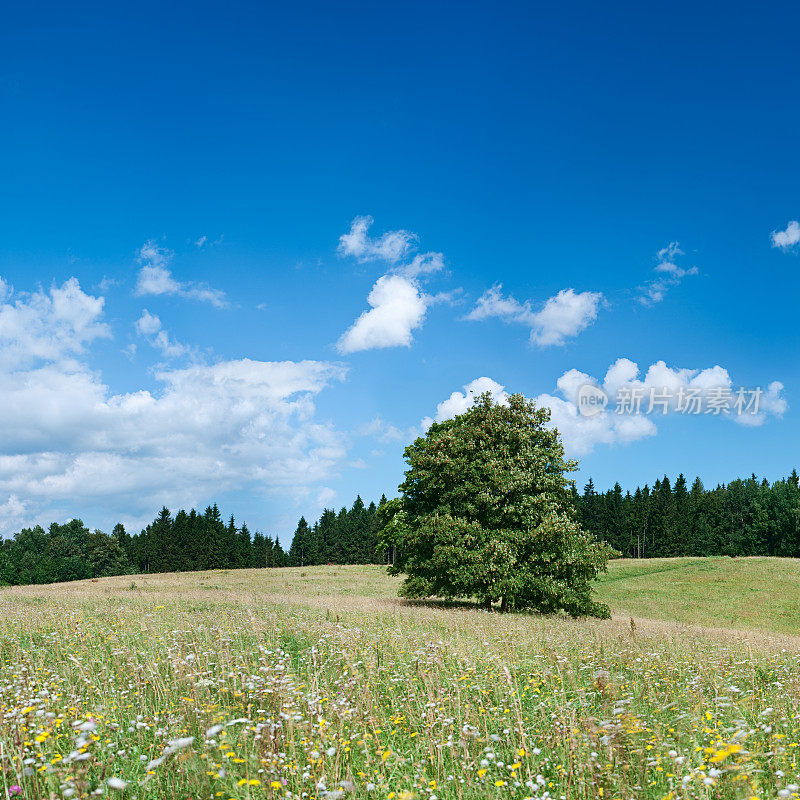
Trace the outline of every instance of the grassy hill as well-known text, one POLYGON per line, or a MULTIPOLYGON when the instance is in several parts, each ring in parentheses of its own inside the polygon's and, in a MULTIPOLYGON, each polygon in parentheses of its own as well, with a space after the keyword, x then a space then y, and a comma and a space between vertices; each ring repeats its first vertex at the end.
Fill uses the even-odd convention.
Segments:
MULTIPOLYGON (((597 583, 598 598, 609 604, 615 616, 643 618, 714 627, 750 629, 800 636, 800 559, 714 557, 634 560, 622 559, 611 562, 608 571, 597 583)), ((139 593, 157 593, 164 590, 172 594, 206 592, 211 599, 218 594, 258 591, 276 598, 289 597, 296 603, 315 603, 317 599, 340 597, 395 601, 401 579, 388 576, 384 568, 376 566, 325 566, 272 570, 246 570, 139 576, 104 580, 103 587, 125 588, 134 582, 139 593)))
POLYGON ((597 589, 617 615, 609 621, 485 613, 475 608, 406 603, 395 596, 398 582, 378 567, 327 567, 135 576, 0 590, 0 782, 4 795, 32 798, 87 798, 99 793, 150 800, 196 797, 246 800, 281 798, 420 800, 674 798, 774 798, 800 795, 800 638, 792 638, 800 564, 763 558, 615 561, 597 589), (718 627, 755 629, 735 635, 718 627))
MULTIPOLYGON (((634 560, 621 558, 610 563, 608 572, 599 579, 596 588, 598 597, 610 606, 614 615, 621 618, 635 617, 713 627, 755 630, 800 636, 800 559, 714 557, 634 560)), ((339 597, 366 602, 381 599, 395 604, 401 579, 387 576, 385 568, 377 566, 322 566, 269 570, 242 570, 131 576, 104 579, 97 583, 79 582, 52 586, 50 591, 60 594, 82 593, 100 585, 106 593, 122 592, 124 596, 154 596, 166 591, 171 597, 203 596, 210 600, 256 593, 277 601, 313 605, 339 597)), ((30 587, 27 591, 38 593, 49 590, 30 587)))
POLYGON ((744 558, 715 557, 635 560, 621 559, 610 564, 609 572, 602 577, 597 586, 598 596, 610 605, 615 614, 675 621, 699 625, 762 630, 800 636, 800 559, 784 559, 760 557, 744 558))

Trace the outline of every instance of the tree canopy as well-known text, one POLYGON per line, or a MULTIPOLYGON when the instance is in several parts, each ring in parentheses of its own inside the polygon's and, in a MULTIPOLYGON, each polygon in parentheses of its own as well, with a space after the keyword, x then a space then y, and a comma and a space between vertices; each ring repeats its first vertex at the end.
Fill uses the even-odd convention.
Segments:
POLYGON ((578 465, 566 459, 558 432, 547 425, 550 412, 517 394, 510 397, 507 404, 496 403, 488 393, 480 396, 466 413, 434 425, 404 451, 409 468, 399 489, 400 497, 379 509, 385 545, 395 553, 391 573, 407 575, 400 592, 407 597, 478 598, 487 608, 500 599, 502 608, 533 609, 544 612, 565 611, 572 615, 610 616, 607 606, 591 600, 591 583, 605 567, 614 550, 582 530, 575 519, 571 481, 565 476, 578 465))

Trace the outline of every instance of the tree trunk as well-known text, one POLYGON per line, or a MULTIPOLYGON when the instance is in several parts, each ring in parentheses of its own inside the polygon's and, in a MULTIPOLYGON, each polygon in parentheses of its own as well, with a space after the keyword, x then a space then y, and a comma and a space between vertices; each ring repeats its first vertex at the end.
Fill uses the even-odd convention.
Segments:
POLYGON ((492 610, 492 598, 490 597, 486 597, 483 601, 483 605, 485 610, 489 612, 493 611, 492 610))
POLYGON ((508 604, 507 597, 503 596, 501 600, 500 612, 503 613, 507 612, 508 608, 508 604))

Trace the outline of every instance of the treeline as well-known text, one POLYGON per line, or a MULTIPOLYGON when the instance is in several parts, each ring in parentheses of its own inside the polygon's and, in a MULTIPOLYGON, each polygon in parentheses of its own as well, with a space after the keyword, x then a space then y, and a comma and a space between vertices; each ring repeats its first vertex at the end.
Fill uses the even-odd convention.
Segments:
POLYGON ((46 531, 40 526, 20 531, 13 538, 3 540, 0 549, 0 584, 12 585, 39 584, 74 580, 133 572, 126 553, 118 537, 98 531, 91 532, 79 519, 65 524, 52 523, 46 531))
MULTIPOLYGON (((338 513, 326 508, 317 522, 312 527, 301 517, 295 532, 288 555, 290 565, 305 566, 324 564, 365 564, 386 562, 386 550, 380 547, 376 505, 373 501, 366 507, 359 495, 350 509, 342 508, 338 513)), ((379 506, 387 501, 382 495, 379 506)))
POLYGON ((359 495, 350 509, 344 507, 337 513, 327 508, 313 527, 301 516, 287 553, 278 540, 257 532, 252 536, 245 523, 238 527, 233 516, 224 522, 216 505, 207 508, 204 514, 180 511, 172 518, 168 509, 164 508, 154 522, 139 534, 129 537, 122 532, 116 534, 136 573, 265 567, 306 566, 329 563, 340 564, 374 563, 377 553, 376 504, 371 502, 367 508, 359 495))
POLYGON ((653 484, 624 493, 619 483, 606 493, 597 493, 591 478, 581 494, 574 490, 574 499, 581 525, 601 540, 607 542, 626 557, 708 556, 712 555, 745 556, 759 555, 800 557, 800 490, 797 471, 793 470, 789 477, 772 483, 754 476, 706 489, 698 477, 689 488, 682 473, 672 484, 667 476, 653 484))
POLYGON ((66 524, 52 523, 47 530, 39 526, 22 530, 0 545, 0 584, 13 585, 41 584, 129 574, 262 567, 306 566, 316 564, 372 563, 383 559, 378 547, 375 502, 366 507, 359 496, 350 509, 342 508, 338 513, 327 509, 313 526, 301 517, 287 553, 277 538, 257 532, 252 535, 246 524, 238 526, 233 515, 226 523, 215 503, 203 512, 179 510, 174 516, 164 507, 155 520, 139 533, 130 535, 122 524, 117 524, 111 534, 90 530, 78 518, 66 524))
MULTIPOLYGON (((226 523, 215 504, 202 512, 181 510, 174 515, 166 508, 141 532, 131 536, 120 523, 109 534, 90 530, 79 520, 24 529, 0 544, 0 584, 39 584, 127 574, 240 568, 386 563, 386 551, 380 546, 376 503, 365 504, 359 496, 350 508, 326 509, 313 525, 301 517, 287 552, 276 538, 257 532, 252 535, 246 524, 237 525, 233 516, 226 523)), ((672 483, 667 476, 652 485, 624 492, 619 483, 603 494, 596 491, 591 478, 582 493, 572 490, 579 522, 587 530, 625 555, 633 558, 718 555, 739 556, 763 555, 800 557, 800 483, 796 470, 788 478, 771 483, 753 476, 706 489, 698 477, 690 487, 682 474, 672 483)))

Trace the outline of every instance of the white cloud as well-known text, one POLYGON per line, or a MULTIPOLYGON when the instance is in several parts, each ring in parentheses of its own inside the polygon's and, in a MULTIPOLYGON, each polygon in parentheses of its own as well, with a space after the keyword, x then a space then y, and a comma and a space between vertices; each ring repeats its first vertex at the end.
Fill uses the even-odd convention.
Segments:
POLYGON ((329 487, 322 487, 318 492, 316 496, 316 501, 317 507, 321 509, 334 501, 337 495, 336 491, 329 487))
POLYGON ((224 292, 204 285, 191 282, 180 282, 174 279, 169 267, 174 257, 173 252, 159 245, 154 240, 149 240, 138 250, 137 259, 141 265, 137 279, 136 294, 140 296, 149 295, 175 295, 210 303, 219 309, 229 306, 224 292))
POLYGON ((0 461, 0 496, 16 497, 39 512, 59 503, 106 507, 110 515, 148 513, 162 504, 190 505, 232 489, 295 493, 326 479, 345 454, 344 440, 330 425, 314 421, 314 396, 332 382, 343 379, 344 367, 323 362, 263 362, 245 359, 157 373, 160 390, 114 395, 95 374, 76 364, 73 369, 52 365, 9 375, 0 394, 0 432, 4 445, 0 461))
POLYGON ((340 338, 337 347, 343 353, 398 346, 410 346, 413 340, 412 332, 423 325, 427 309, 436 302, 451 300, 454 293, 440 293, 434 296, 423 294, 419 283, 444 268, 443 253, 434 252, 416 253, 410 261, 405 261, 417 248, 418 236, 406 230, 387 231, 378 239, 369 238, 368 231, 374 220, 369 215, 354 218, 349 232, 340 236, 338 251, 341 255, 354 257, 361 261, 383 261, 392 265, 390 272, 380 277, 373 287, 367 299, 370 306, 340 338))
POLYGON ((546 302, 543 309, 534 316, 534 325, 531 335, 531 341, 541 346, 556 345, 563 345, 566 339, 576 336, 596 320, 599 305, 603 298, 602 294, 590 291, 578 293, 571 288, 560 291, 546 302))
POLYGON ((496 317, 508 322, 516 322, 532 326, 534 314, 530 305, 530 300, 523 303, 518 302, 513 296, 503 296, 502 291, 502 284, 496 284, 484 292, 478 300, 474 309, 463 318, 472 321, 481 321, 496 317))
MULTIPOLYGON (((656 362, 647 369, 644 379, 639 379, 640 371, 637 364, 625 358, 621 358, 609 367, 602 383, 585 373, 572 369, 562 374, 557 383, 558 396, 544 393, 533 398, 537 405, 549 407, 551 414, 550 425, 558 429, 568 455, 576 458, 590 453, 599 445, 626 444, 658 434, 656 421, 664 415, 660 403, 649 413, 649 400, 643 400, 639 413, 617 413, 618 391, 636 390, 643 398, 649 398, 651 389, 658 394, 666 389, 672 399, 666 405, 666 414, 681 414, 676 399, 681 391, 693 390, 707 398, 718 390, 731 390, 735 398, 737 392, 727 370, 719 366, 699 370, 668 367, 663 361, 656 362), (588 383, 611 398, 608 407, 589 417, 581 413, 578 404, 579 390, 588 383)), ((508 396, 504 387, 489 378, 482 377, 466 385, 463 392, 455 392, 446 400, 438 404, 434 421, 441 421, 465 412, 471 405, 475 397, 485 391, 490 391, 498 402, 505 402, 508 396)), ((782 395, 783 385, 774 380, 761 395, 758 413, 729 414, 724 417, 746 426, 762 425, 771 417, 781 417, 788 407, 782 395)), ((434 420, 428 416, 421 421, 425 431, 434 420)))
POLYGON ((18 530, 23 526, 28 516, 28 510, 25 504, 19 500, 18 496, 11 494, 4 503, 0 504, 0 531, 18 530))
POLYGON ((747 426, 756 427, 765 423, 770 416, 781 418, 788 408, 788 403, 782 395, 784 387, 783 383, 779 381, 773 381, 767 387, 759 399, 759 412, 755 414, 746 413, 735 416, 734 420, 738 423, 747 426))
POLYGON ((600 305, 603 301, 603 294, 595 292, 576 292, 571 288, 562 290, 547 300, 539 311, 534 311, 529 300, 521 303, 512 296, 503 296, 501 284, 497 284, 482 294, 475 307, 464 319, 478 321, 490 318, 499 318, 506 322, 522 324, 531 328, 531 343, 541 346, 564 345, 567 339, 578 335, 596 320, 600 305))
POLYGON ((147 309, 144 309, 141 316, 134 325, 138 333, 144 336, 154 336, 161 328, 161 322, 159 317, 150 313, 147 309))
POLYGON ((397 271, 406 276, 412 278, 427 276, 442 270, 444 267, 444 258, 442 253, 434 252, 427 252, 420 254, 416 254, 411 262, 397 269, 397 271))
POLYGON ((356 257, 359 261, 382 260, 393 263, 400 260, 416 247, 417 238, 415 234, 405 230, 388 231, 377 239, 369 238, 368 231, 373 222, 373 218, 367 215, 356 217, 353 221, 349 232, 340 236, 338 251, 341 255, 356 257))
POLYGON ((783 231, 774 231, 771 236, 773 247, 777 247, 785 251, 791 249, 800 242, 800 222, 792 219, 783 231))
MULTIPOLYGON (((79 356, 87 344, 110 333, 102 320, 103 299, 84 294, 74 279, 49 291, 10 297, 0 304, 0 494, 0 532, 8 533, 23 525, 89 510, 106 518, 147 518, 163 503, 175 508, 205 502, 229 490, 249 490, 307 498, 325 490, 324 484, 346 456, 345 438, 330 424, 316 419, 315 397, 328 386, 345 378, 344 365, 322 361, 271 362, 242 359, 156 372, 157 389, 115 394, 79 356)), ((136 323, 143 336, 156 336, 163 331, 157 316, 147 313, 136 323)))
POLYGON ((656 255, 656 264, 654 271, 664 276, 653 280, 640 287, 641 293, 637 299, 644 305, 650 306, 662 301, 669 289, 679 285, 686 276, 693 276, 698 274, 698 268, 694 266, 687 269, 677 265, 676 260, 685 253, 680 249, 678 242, 670 242, 667 246, 659 250, 656 255))
POLYGON ((146 308, 135 324, 136 331, 148 341, 151 346, 161 351, 166 358, 175 358, 190 354, 196 354, 194 349, 171 338, 168 332, 162 328, 161 319, 156 315, 152 314, 146 308))
POLYGON ((16 294, 3 281, 0 304, 0 369, 8 369, 32 363, 36 359, 59 361, 82 353, 87 345, 97 339, 110 337, 110 329, 101 320, 105 299, 86 294, 81 289, 77 279, 71 278, 60 287, 54 286, 47 292, 41 291, 16 294))
POLYGON ((420 289, 416 282, 399 275, 384 275, 377 280, 366 300, 372 308, 363 312, 348 330, 343 334, 338 343, 338 350, 342 353, 350 353, 372 349, 400 346, 410 346, 413 340, 413 331, 419 328, 423 323, 430 300, 420 289))

